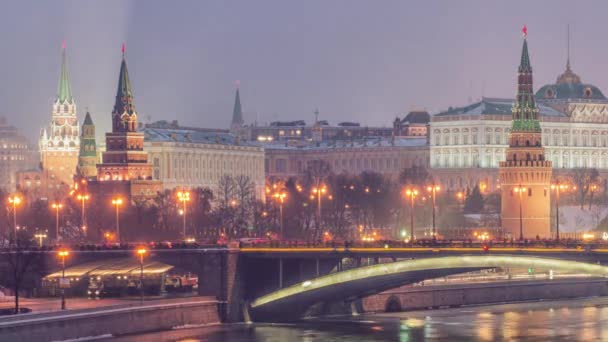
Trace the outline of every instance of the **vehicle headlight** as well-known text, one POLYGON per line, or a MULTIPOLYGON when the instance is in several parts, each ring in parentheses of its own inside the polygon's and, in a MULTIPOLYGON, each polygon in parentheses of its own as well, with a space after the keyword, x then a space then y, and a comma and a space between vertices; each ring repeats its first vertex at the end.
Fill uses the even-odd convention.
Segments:
POLYGON ((89 291, 88 289, 87 294, 90 295, 91 293, 90 289, 89 291))
POLYGON ((100 291, 98 290, 96 290, 95 293, 97 295, 99 295, 100 291))

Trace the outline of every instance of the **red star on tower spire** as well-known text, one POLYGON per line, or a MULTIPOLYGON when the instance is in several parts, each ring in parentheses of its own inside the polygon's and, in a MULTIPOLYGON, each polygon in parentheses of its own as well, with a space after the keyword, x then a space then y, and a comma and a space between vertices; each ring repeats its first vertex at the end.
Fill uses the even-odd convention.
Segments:
POLYGON ((525 24, 522 29, 523 37, 526 38, 527 38, 528 30, 527 31, 527 27, 525 24))

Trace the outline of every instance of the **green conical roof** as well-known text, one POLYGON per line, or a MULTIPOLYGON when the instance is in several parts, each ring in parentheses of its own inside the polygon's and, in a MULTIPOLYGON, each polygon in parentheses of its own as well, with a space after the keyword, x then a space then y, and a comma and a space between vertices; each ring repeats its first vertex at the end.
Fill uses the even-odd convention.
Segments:
POLYGON ((239 88, 237 86, 233 112, 232 121, 232 125, 240 125, 244 122, 242 112, 242 110, 240 98, 239 88))
POLYGON ((114 112, 121 114, 126 112, 130 115, 134 113, 135 111, 133 100, 132 90, 125 58, 123 54, 118 83, 118 87, 117 91, 116 100, 114 108, 114 112))
POLYGON ((72 103, 73 100, 69 78, 69 74, 67 64, 67 60, 65 44, 62 49, 62 64, 60 77, 58 87, 57 97, 57 101, 61 103, 66 103, 64 102, 72 103))
POLYGON ((519 69, 518 69, 520 73, 523 72, 532 72, 532 68, 530 62, 530 61, 527 44, 527 40, 528 39, 524 38, 522 52, 519 69))
POLYGON ((535 103, 533 88, 533 78, 531 65, 528 51, 527 40, 524 36, 520 65, 518 69, 518 89, 515 103, 512 110, 513 116, 513 122, 512 129, 515 131, 540 132, 540 125, 538 119, 538 113, 539 111, 535 103))
POLYGON ((86 125, 94 125, 90 114, 88 111, 85 116, 85 118, 83 124, 86 125))

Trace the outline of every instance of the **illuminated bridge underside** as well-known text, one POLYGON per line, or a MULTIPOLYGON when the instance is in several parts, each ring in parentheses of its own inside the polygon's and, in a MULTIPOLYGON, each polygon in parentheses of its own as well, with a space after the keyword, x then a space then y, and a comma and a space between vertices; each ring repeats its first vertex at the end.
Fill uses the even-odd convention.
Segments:
POLYGON ((261 321, 266 320, 280 321, 299 319, 311 305, 321 302, 331 302, 354 299, 377 293, 400 286, 442 276, 498 267, 507 268, 523 268, 550 269, 557 273, 578 272, 598 276, 608 276, 608 267, 580 262, 524 256, 489 255, 485 256, 457 256, 400 261, 391 263, 373 265, 331 274, 312 279, 268 294, 258 298, 251 303, 250 312, 255 320, 261 321))

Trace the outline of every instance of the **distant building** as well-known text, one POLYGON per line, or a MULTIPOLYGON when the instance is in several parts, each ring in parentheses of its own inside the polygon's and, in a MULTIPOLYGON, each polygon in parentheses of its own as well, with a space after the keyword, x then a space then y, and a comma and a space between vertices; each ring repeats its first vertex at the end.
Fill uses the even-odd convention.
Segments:
POLYGON ((330 165, 332 172, 337 173, 358 174, 365 171, 373 171, 392 177, 397 177, 403 169, 415 166, 428 167, 429 151, 426 137, 409 138, 399 137, 394 138, 380 137, 371 137, 361 139, 326 141, 317 143, 295 144, 277 142, 264 145, 266 153, 265 167, 267 176, 282 178, 304 175, 309 164, 315 161, 324 160, 330 165))
POLYGON ((145 136, 144 146, 149 155, 153 171, 153 179, 161 181, 165 189, 204 187, 216 190, 220 178, 226 174, 233 177, 246 176, 256 185, 256 195, 259 199, 264 197, 264 148, 241 140, 233 134, 211 130, 188 127, 180 127, 176 122, 171 124, 160 122, 147 125, 144 130, 145 136))
MULTIPOLYGON (((259 126, 255 125, 242 128, 246 132, 244 135, 247 139, 264 143, 270 143, 278 141, 289 141, 293 142, 312 141, 346 140, 353 139, 375 137, 383 137, 388 138, 395 135, 407 137, 426 136, 427 127, 430 120, 430 116, 427 112, 421 111, 409 112, 403 119, 397 118, 393 124, 393 127, 367 127, 355 122, 341 122, 336 125, 331 125, 325 120, 320 120, 316 119, 312 125, 308 125, 304 120, 286 121, 275 121, 266 126, 259 126)), ((314 112, 317 116, 319 112, 314 112)))
POLYGON ((163 186, 158 180, 153 180, 152 165, 148 163, 148 155, 144 148, 144 133, 137 131, 138 125, 138 114, 135 109, 132 90, 123 49, 123 53, 119 77, 117 93, 114 108, 112 114, 112 131, 106 134, 106 150, 102 155, 102 162, 97 165, 97 181, 89 182, 89 187, 99 196, 108 197, 114 194, 126 196, 132 199, 140 198, 145 199, 154 197, 163 186))
POLYGON ((50 124, 48 128, 43 129, 39 142, 40 155, 42 168, 47 172, 53 182, 55 178, 59 181, 67 185, 71 185, 78 161, 78 155, 80 146, 79 129, 76 104, 72 95, 68 70, 65 46, 62 47, 62 63, 57 96, 52 109, 52 116, 50 124))
POLYGON ((35 151, 28 141, 14 126, 10 126, 3 116, 0 120, 0 189, 9 192, 15 191, 19 183, 17 173, 37 167, 37 157, 35 151))

